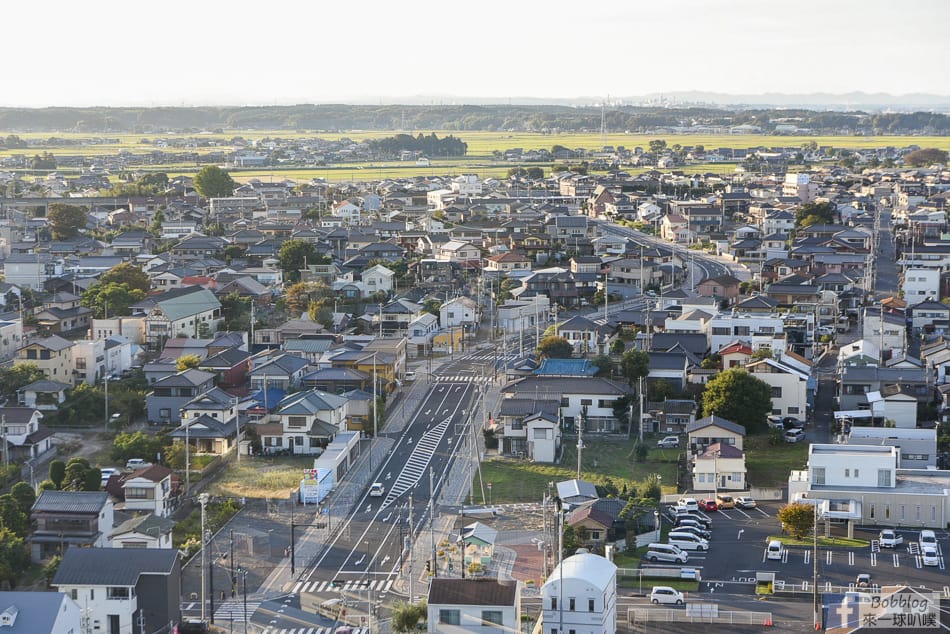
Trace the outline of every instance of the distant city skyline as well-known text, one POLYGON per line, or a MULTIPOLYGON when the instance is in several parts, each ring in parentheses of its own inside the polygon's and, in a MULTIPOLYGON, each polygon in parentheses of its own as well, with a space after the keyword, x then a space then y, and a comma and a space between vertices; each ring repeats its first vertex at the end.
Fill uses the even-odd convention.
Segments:
POLYGON ((54 0, 49 3, 14 3, 4 9, 7 70, 0 101, 2 107, 265 105, 307 103, 455 103, 582 99, 594 102, 635 96, 693 92, 747 95, 863 92, 896 95, 920 93, 950 97, 950 45, 943 31, 950 22, 950 2, 931 0, 686 0, 639 1, 603 0, 599 3, 483 1, 475 4, 449 4, 428 0, 397 3, 247 2, 218 3, 175 0, 146 4, 99 0, 83 4, 54 0))

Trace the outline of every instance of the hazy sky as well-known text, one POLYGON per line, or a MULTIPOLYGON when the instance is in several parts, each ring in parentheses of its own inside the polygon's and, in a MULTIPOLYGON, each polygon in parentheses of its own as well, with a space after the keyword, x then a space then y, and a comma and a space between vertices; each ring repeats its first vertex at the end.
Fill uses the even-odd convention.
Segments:
POLYGON ((7 68, 0 94, 1 106, 273 104, 366 101, 393 103, 408 97, 430 96, 446 103, 466 98, 601 98, 696 90, 739 94, 833 92, 933 93, 950 96, 950 0, 478 0, 471 2, 424 0, 387 1, 275 0, 264 2, 205 0, 145 2, 102 0, 4 3, 3 51, 7 68))

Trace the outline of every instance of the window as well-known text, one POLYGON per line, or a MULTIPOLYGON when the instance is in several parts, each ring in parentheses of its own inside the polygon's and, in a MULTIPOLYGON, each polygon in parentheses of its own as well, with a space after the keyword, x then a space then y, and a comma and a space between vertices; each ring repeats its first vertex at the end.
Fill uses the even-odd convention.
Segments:
POLYGON ((547 429, 539 429, 535 428, 534 431, 533 438, 537 440, 543 440, 547 438, 547 429))
POLYGON ((825 485, 825 467, 814 467, 812 477, 812 484, 819 485, 825 485))
POLYGON ((161 408, 159 411, 159 417, 163 419, 169 419, 170 417, 170 408, 161 408))
POLYGON ((71 597, 74 601, 78 600, 78 590, 74 588, 70 591, 71 597))
POLYGON ((569 407, 570 403, 569 398, 565 397, 562 397, 560 402, 560 406, 563 407, 569 407))
POLYGON ((27 358, 30 359, 36 359, 37 357, 37 351, 34 349, 28 349, 27 352, 27 358))
POLYGON ((307 419, 305 416, 288 416, 288 427, 303 427, 306 425, 307 419))
POLYGON ((850 476, 850 469, 847 469, 846 467, 844 474, 846 478, 850 476))
POLYGON ((574 598, 569 598, 569 603, 568 610, 572 612, 576 610, 576 599, 574 598))
POLYGON ((482 610, 482 620, 483 624, 503 625, 502 611, 498 610, 482 610))
POLYGON ((588 406, 588 407, 593 405, 593 400, 591 399, 581 399, 580 403, 582 407, 584 406, 588 406))
POLYGON ((588 601, 588 611, 590 612, 594 612, 595 610, 595 601, 593 598, 589 598, 588 601))
POLYGON ((83 357, 79 357, 75 359, 75 366, 77 370, 87 370, 87 360, 83 357))
POLYGON ((891 475, 890 470, 886 469, 878 469, 878 487, 891 487, 891 475))
POLYGON ((858 478, 859 476, 859 469, 855 468, 853 474, 855 478, 858 478))
POLYGON ((440 609, 439 614, 439 623, 451 625, 460 625, 460 611, 456 609, 440 609))
POLYGON ((294 439, 294 444, 297 446, 303 446, 303 437, 301 436, 295 436, 294 439))
POLYGON ((775 387, 771 387, 771 397, 774 398, 781 398, 782 396, 782 389, 779 385, 775 387))
POLYGON ((591 540, 595 540, 596 541, 601 539, 601 531, 595 530, 590 530, 589 532, 589 536, 591 540))
POLYGON ((107 599, 128 599, 130 596, 130 589, 127 587, 107 587, 107 599))
POLYGON ((795 414, 799 414, 800 410, 800 408, 796 407, 788 407, 788 412, 790 415, 795 414))
POLYGON ((558 608, 558 600, 556 596, 552 596, 551 599, 551 609, 553 610, 557 610, 558 608))

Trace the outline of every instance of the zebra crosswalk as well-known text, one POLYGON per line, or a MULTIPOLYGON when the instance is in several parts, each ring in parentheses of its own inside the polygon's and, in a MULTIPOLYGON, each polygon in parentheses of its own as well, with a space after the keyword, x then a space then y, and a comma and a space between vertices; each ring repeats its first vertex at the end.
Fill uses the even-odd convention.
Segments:
POLYGON ((333 582, 328 580, 307 582, 297 582, 292 589, 292 594, 306 593, 321 593, 346 592, 373 591, 383 594, 387 593, 391 588, 395 580, 392 578, 383 578, 369 581, 365 580, 355 580, 339 581, 333 582))
MULTIPOLYGON (((289 629, 281 627, 272 627, 264 628, 264 634, 333 634, 344 631, 344 626, 339 625, 332 627, 294 627, 289 629)), ((346 631, 352 634, 369 634, 369 628, 361 627, 346 627, 346 631)))
POLYGON ((493 377, 489 375, 475 375, 465 374, 463 375, 436 375, 433 377, 436 382, 445 383, 465 383, 486 384, 491 383, 493 377))
POLYGON ((243 601, 226 601, 215 608, 215 619, 219 622, 243 622, 250 619, 254 613, 261 604, 259 601, 251 601, 246 604, 246 609, 243 601))

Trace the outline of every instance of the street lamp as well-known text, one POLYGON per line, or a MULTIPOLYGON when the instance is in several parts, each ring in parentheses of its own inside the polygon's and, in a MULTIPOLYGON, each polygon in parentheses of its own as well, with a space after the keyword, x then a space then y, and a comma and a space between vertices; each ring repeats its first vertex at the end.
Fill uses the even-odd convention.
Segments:
POLYGON ((240 567, 236 570, 242 577, 243 610, 244 634, 247 634, 247 592, 246 579, 248 572, 248 570, 244 568, 240 567))
POLYGON ((658 509, 655 509, 653 513, 655 520, 655 525, 656 539, 658 542, 660 537, 659 516, 660 514, 658 509))

